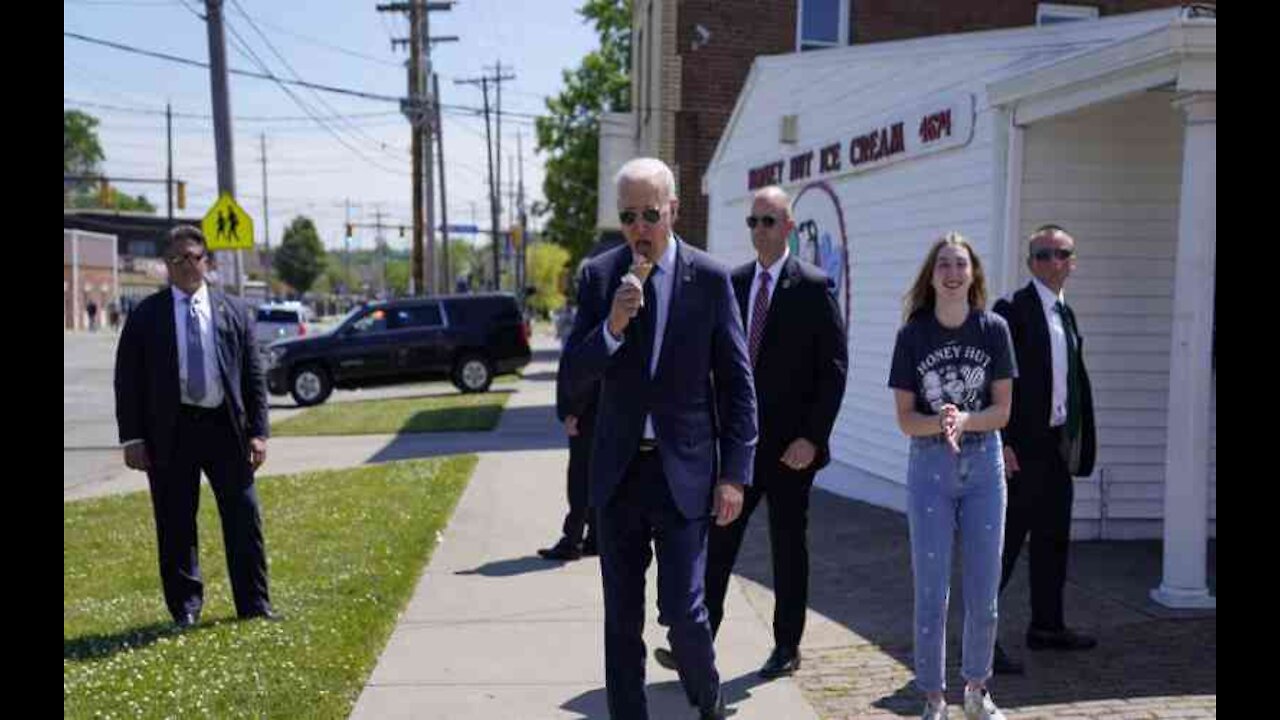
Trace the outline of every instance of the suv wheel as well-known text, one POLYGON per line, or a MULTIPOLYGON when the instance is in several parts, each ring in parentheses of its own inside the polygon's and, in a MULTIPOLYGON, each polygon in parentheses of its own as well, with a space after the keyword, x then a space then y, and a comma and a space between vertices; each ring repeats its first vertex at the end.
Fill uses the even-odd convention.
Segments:
POLYGON ((297 369, 292 373, 289 387, 291 395, 297 404, 304 407, 319 404, 325 401, 332 391, 332 385, 327 373, 321 366, 314 364, 308 364, 297 369))
POLYGON ((477 393, 487 391, 493 379, 493 370, 488 360, 479 354, 469 354, 463 356, 456 362, 453 373, 453 383, 462 393, 477 393))

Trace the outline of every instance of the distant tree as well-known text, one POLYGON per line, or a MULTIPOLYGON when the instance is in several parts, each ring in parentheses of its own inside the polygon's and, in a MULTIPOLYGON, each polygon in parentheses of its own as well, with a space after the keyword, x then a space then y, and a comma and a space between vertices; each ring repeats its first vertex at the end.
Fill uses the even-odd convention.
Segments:
POLYGON ((306 293, 324 270, 326 252, 319 238, 313 221, 305 216, 297 216, 285 230, 283 241, 274 255, 273 266, 278 276, 299 294, 306 293))
POLYGON ((545 238, 569 249, 574 264, 584 256, 595 239, 598 197, 599 119, 602 112, 625 112, 629 109, 630 89, 629 66, 632 4, 630 0, 586 0, 578 13, 593 24, 600 38, 600 48, 588 54, 575 70, 563 72, 565 87, 560 94, 545 101, 549 114, 536 120, 538 149, 548 154, 543 190, 547 202, 534 205, 534 214, 549 215, 544 230, 545 238))
MULTIPOLYGON (((64 175, 78 175, 95 176, 100 174, 100 165, 105 157, 95 129, 99 123, 96 118, 78 110, 64 110, 64 175)), ((64 205, 68 195, 86 191, 92 184, 88 181, 64 181, 64 205)))
POLYGON ((561 287, 561 281, 570 258, 570 252, 562 246, 543 242, 539 242, 530 245, 528 250, 527 283, 536 288, 536 292, 528 297, 528 304, 543 317, 565 305, 565 297, 561 287))

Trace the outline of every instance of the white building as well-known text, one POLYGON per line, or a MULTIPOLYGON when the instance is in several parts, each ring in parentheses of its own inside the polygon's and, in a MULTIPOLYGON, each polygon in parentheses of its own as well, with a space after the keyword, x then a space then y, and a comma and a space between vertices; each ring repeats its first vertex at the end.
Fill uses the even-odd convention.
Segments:
POLYGON ((1074 234, 1081 259, 1065 293, 1078 315, 1095 396, 1100 449, 1095 474, 1077 481, 1073 533, 1077 539, 1164 537, 1166 570, 1156 599, 1178 607, 1213 604, 1205 586, 1205 538, 1215 532, 1215 439, 1212 343, 1216 234, 1216 21, 1211 12, 1171 9, 1045 26, 933 37, 757 58, 703 182, 709 198, 708 250, 732 265, 754 257, 745 223, 753 187, 778 182, 795 197, 801 254, 838 276, 838 293, 849 320, 849 380, 832 441, 833 465, 819 476, 818 484, 842 495, 902 510, 908 443, 897 427, 887 378, 903 297, 931 242, 953 229, 971 238, 986 267, 992 300, 1028 282, 1026 235, 1037 225, 1053 222, 1074 234))

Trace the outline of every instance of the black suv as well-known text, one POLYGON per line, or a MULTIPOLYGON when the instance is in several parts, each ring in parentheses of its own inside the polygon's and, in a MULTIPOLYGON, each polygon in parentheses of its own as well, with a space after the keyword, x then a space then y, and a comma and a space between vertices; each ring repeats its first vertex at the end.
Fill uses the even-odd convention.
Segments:
POLYGON ((514 296, 505 292, 411 299, 368 303, 352 310, 333 330, 322 334, 278 341, 268 347, 268 388, 275 396, 290 393, 298 405, 307 406, 325 402, 334 387, 349 388, 409 382, 447 377, 463 392, 486 392, 494 376, 522 369, 531 359, 528 326, 524 323, 514 296))

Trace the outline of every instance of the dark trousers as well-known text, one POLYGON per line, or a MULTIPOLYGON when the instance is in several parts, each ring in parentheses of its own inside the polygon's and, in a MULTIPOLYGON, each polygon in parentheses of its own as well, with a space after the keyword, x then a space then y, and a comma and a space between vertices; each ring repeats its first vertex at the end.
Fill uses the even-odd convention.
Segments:
POLYGON ((706 585, 707 589, 707 604, 714 637, 723 618, 725 595, 749 519, 762 498, 767 500, 775 603, 773 625, 775 646, 798 648, 804 628, 807 602, 809 559, 807 543, 808 507, 815 471, 796 472, 779 465, 766 471, 757 465, 753 483, 745 491, 743 511, 737 520, 728 526, 712 526, 710 531, 706 585))
POLYGON ((709 515, 689 520, 675 507, 657 451, 638 452, 607 506, 598 511, 598 534, 605 604, 606 685, 610 718, 617 720, 648 718, 644 688, 646 651, 642 636, 645 614, 645 574, 653 555, 652 542, 657 551, 659 623, 668 627, 668 639, 678 663, 678 674, 690 702, 708 711, 714 707, 720 690, 711 633, 703 597, 709 515))
POLYGON ((180 410, 178 417, 174 453, 164 466, 155 466, 148 472, 158 543, 160 573, 167 607, 175 618, 200 611, 203 603, 203 585, 198 556, 197 516, 199 504, 201 470, 208 477, 219 508, 226 557, 237 615, 244 616, 270 610, 266 558, 260 511, 247 449, 238 439, 225 407, 204 411, 180 410))
POLYGON ((1060 449, 1061 431, 1056 429, 1044 437, 1015 448, 1020 469, 1008 482, 1008 504, 1002 563, 1001 591, 1008 584, 1026 536, 1030 533, 1029 554, 1032 617, 1030 626, 1039 630, 1059 630, 1064 628, 1063 593, 1066 578, 1074 485, 1060 449))
MULTIPOLYGON (((595 543, 595 524, 589 504, 588 495, 589 490, 588 473, 592 438, 592 434, 588 431, 569 438, 570 451, 567 478, 567 496, 569 509, 564 520, 562 532, 565 539, 573 543, 582 543, 585 529, 587 543, 595 543)), ((585 420, 579 423, 580 429, 587 425, 585 420)))

